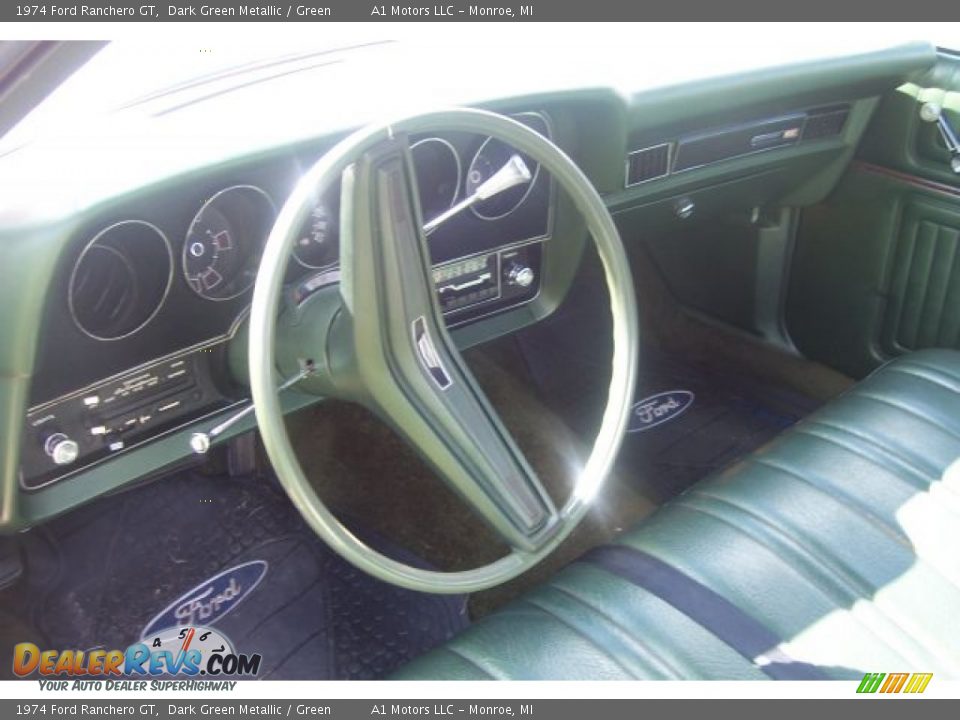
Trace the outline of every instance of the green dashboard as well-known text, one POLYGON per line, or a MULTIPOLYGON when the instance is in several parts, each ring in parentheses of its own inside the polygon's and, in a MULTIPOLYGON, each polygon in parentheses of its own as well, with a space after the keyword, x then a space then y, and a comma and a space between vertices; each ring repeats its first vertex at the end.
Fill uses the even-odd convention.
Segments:
MULTIPOLYGON (((185 126, 165 115, 156 122, 104 129, 54 142, 29 143, 0 157, 0 172, 9 191, 0 213, 0 529, 12 533, 192 458, 191 434, 221 421, 247 402, 245 324, 260 246, 299 175, 357 124, 328 121, 310 129, 185 126), (77 446, 72 454, 59 444, 65 438, 77 446)), ((786 347, 791 343, 783 330, 792 234, 790 211, 822 202, 839 185, 883 96, 934 66, 936 49, 919 44, 635 91, 589 87, 477 100, 477 105, 510 115, 550 138, 582 168, 607 203, 629 251, 650 261, 682 305, 786 347)), ((517 330, 550 315, 564 299, 576 275, 587 240, 585 226, 563 194, 536 167, 531 187, 468 213, 431 240, 437 296, 456 341, 465 348, 517 330)), ((497 141, 438 130, 413 140, 424 218, 444 212, 510 155, 497 141)), ((337 199, 334 193, 314 210, 288 269, 287 294, 291 307, 337 281, 337 199)), ((282 398, 289 411, 319 400, 291 391, 282 398)), ((192 104, 189 113, 216 115, 217 99, 192 104)), ((222 434, 225 439, 254 427, 249 416, 222 434)))

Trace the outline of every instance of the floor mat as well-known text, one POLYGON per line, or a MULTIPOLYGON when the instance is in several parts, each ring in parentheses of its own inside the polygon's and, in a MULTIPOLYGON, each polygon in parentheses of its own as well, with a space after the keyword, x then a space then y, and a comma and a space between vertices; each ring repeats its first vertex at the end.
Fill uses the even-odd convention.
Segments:
MULTIPOLYGON (((648 346, 640 354, 632 431, 626 435, 616 468, 625 476, 634 477, 646 496, 659 505, 708 475, 725 467, 764 444, 818 407, 818 402, 798 393, 763 382, 730 367, 668 355, 648 346)), ((589 443, 598 429, 609 379, 609 343, 598 337, 595 343, 559 323, 553 327, 546 326, 521 336, 520 341, 533 378, 547 401, 589 443)))
MULTIPOLYGON (((124 648, 165 623, 166 618, 191 614, 225 634, 238 651, 263 655, 259 679, 370 679, 382 676, 446 640, 466 626, 465 597, 421 594, 384 584, 353 568, 319 541, 279 489, 267 480, 218 478, 181 474, 105 499, 28 534, 26 546, 30 570, 28 578, 0 600, 5 606, 19 606, 50 647, 90 648, 124 648), (205 622, 202 614, 211 612, 210 597, 241 598, 219 604, 205 622)), ((426 566, 421 560, 354 525, 351 529, 381 552, 413 565, 426 566)))
POLYGON ((662 502, 680 493, 699 480, 728 466, 761 446, 814 410, 818 404, 805 396, 764 383, 730 369, 693 364, 649 351, 642 354, 642 366, 639 372, 631 430, 624 440, 620 462, 649 487, 653 501, 662 502))

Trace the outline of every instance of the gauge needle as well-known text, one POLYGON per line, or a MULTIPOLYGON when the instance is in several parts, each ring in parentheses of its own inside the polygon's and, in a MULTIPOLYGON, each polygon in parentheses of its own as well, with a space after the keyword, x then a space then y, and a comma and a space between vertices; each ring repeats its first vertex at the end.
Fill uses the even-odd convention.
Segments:
POLYGON ((425 224, 423 228, 424 233, 428 236, 442 223, 478 202, 486 200, 516 186, 530 182, 532 178, 529 168, 519 154, 513 154, 504 166, 474 190, 473 194, 463 200, 425 224))
POLYGON ((174 665, 175 671, 182 665, 184 655, 188 649, 195 633, 195 628, 191 627, 188 632, 182 644, 175 663, 174 665))
POLYGON ((195 629, 191 627, 182 645, 181 650, 181 654, 187 651, 195 633, 195 629))

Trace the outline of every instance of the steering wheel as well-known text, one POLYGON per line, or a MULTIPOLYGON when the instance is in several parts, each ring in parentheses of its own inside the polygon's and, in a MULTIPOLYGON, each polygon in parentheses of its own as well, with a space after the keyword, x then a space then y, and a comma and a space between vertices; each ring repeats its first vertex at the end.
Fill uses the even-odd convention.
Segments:
POLYGON ((438 593, 469 593, 498 585, 526 571, 560 544, 583 518, 617 455, 626 427, 634 389, 638 342, 636 302, 626 256, 614 222, 593 186, 572 160, 549 140, 518 122, 495 113, 471 109, 452 109, 417 115, 361 129, 338 143, 305 174, 283 206, 265 246, 257 276, 249 322, 249 368, 252 397, 264 446, 281 485, 306 521, 331 548, 356 567, 387 582, 415 590, 438 593), (584 218, 603 265, 610 301, 613 338, 612 369, 606 407, 594 445, 569 498, 558 510, 479 387, 447 331, 435 293, 408 138, 412 133, 462 131, 498 138, 535 159, 561 185, 584 218), (294 374, 306 365, 312 372, 297 383, 297 390, 359 402, 386 420, 509 545, 509 554, 489 564, 465 571, 443 572, 403 564, 372 549, 344 527, 319 498, 303 472, 287 434, 278 393, 278 376, 294 374), (280 313, 285 270, 300 228, 319 198, 339 180, 341 184, 340 283, 280 313))

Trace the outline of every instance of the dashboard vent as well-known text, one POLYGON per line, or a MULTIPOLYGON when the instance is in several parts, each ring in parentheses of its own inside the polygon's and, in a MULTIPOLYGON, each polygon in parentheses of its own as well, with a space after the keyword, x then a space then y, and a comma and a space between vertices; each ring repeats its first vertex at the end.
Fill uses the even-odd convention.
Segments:
POLYGON ((159 229, 149 223, 137 220, 125 220, 102 230, 84 249, 73 268, 69 283, 68 298, 70 312, 77 326, 87 335, 98 340, 115 340, 130 335, 148 322, 159 310, 165 299, 173 278, 173 256, 168 240, 159 229))
POLYGON ((632 152, 628 155, 626 173, 626 186, 628 187, 668 175, 669 168, 671 145, 666 143, 632 152))
POLYGON ((849 106, 841 106, 810 111, 804 129, 803 139, 808 140, 824 138, 839 135, 844 128, 849 112, 849 106))

